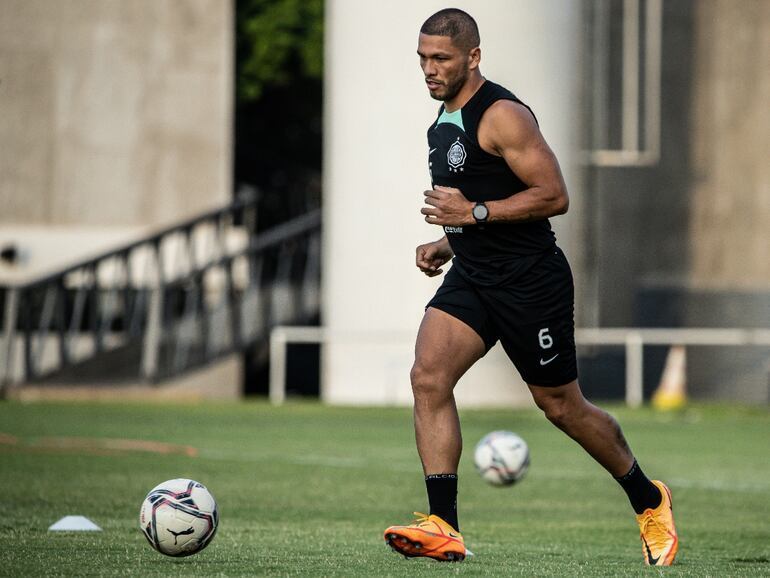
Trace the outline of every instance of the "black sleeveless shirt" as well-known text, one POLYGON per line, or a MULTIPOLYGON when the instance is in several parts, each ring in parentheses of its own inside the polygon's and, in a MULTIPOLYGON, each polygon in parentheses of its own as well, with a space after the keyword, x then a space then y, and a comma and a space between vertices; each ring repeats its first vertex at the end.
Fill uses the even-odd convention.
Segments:
MULTIPOLYGON (((503 199, 528 188, 508 166, 503 158, 484 151, 478 143, 477 132, 482 115, 497 100, 512 100, 530 108, 502 86, 486 80, 462 108, 449 114, 442 105, 437 119, 428 129, 429 163, 432 185, 459 188, 467 199, 474 202, 498 200, 503 199)), ((492 285, 511 280, 531 266, 545 251, 554 247, 555 239, 548 219, 519 223, 504 223, 498 222, 459 227, 444 227, 447 238, 455 255, 454 266, 468 280, 481 285, 492 285)))

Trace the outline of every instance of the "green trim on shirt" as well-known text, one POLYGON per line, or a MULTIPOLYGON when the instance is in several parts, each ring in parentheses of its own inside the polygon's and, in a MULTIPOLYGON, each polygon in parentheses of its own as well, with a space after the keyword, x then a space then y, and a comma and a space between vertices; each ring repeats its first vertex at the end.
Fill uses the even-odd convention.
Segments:
POLYGON ((443 110, 440 116, 437 121, 436 126, 443 123, 448 123, 453 124, 460 128, 464 133, 465 131, 462 119, 462 108, 450 113, 445 110, 443 110))

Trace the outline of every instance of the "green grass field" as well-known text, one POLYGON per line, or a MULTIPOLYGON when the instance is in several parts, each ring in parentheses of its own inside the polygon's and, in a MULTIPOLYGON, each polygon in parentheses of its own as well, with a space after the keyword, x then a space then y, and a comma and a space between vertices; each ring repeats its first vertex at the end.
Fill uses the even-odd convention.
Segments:
POLYGON ((275 409, 263 403, 171 405, 0 402, 0 576, 236 576, 259 575, 312 576, 427 576, 451 574, 505 576, 770 576, 770 413, 766 408, 694 407, 679 415, 612 407, 646 472, 667 481, 673 491, 681 548, 675 567, 659 569, 643 567, 637 529, 628 503, 616 483, 536 411, 462 411, 466 449, 460 472, 460 522, 468 545, 477 555, 461 564, 443 564, 423 559, 406 560, 387 549, 381 535, 386 526, 411 520, 411 511, 427 508, 413 437, 410 410, 333 408, 302 402, 275 409), (205 483, 218 500, 221 518, 218 535, 206 551, 185 559, 169 559, 151 550, 138 528, 138 509, 147 491, 162 480, 185 476, 205 483), (514 488, 486 486, 473 470, 470 449, 483 434, 495 429, 512 429, 530 444, 533 464, 526 478, 514 488), (193 446, 198 455, 164 454, 114 447, 104 439, 144 440, 193 446), (49 533, 46 528, 65 515, 85 515, 105 530, 98 533, 49 533))

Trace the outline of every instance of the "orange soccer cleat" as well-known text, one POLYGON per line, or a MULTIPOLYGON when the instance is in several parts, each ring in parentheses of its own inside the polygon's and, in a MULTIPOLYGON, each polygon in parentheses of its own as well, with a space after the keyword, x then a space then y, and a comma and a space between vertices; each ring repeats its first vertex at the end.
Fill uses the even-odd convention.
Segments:
POLYGON ((464 560, 466 556, 473 555, 470 551, 466 549, 462 535, 440 517, 435 515, 426 515, 415 511, 414 515, 418 517, 412 525, 391 526, 385 530, 384 535, 386 542, 392 549, 406 557, 428 557, 440 561, 453 561, 458 562, 464 560))
POLYGON ((645 564, 653 566, 667 566, 672 564, 677 553, 678 547, 678 538, 673 517, 671 494, 667 486, 659 481, 653 479, 652 483, 658 487, 662 495, 662 501, 656 509, 647 509, 641 514, 637 516, 642 544, 642 548, 645 564))

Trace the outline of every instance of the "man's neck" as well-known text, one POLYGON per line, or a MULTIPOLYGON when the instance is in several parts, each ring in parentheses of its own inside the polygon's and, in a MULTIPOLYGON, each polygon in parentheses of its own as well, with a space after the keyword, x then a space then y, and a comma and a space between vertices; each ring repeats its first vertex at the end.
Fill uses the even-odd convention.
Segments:
POLYGON ((458 93, 453 99, 444 102, 444 109, 449 113, 454 112, 464 106, 473 96, 485 81, 485 79, 477 69, 470 76, 458 93))

